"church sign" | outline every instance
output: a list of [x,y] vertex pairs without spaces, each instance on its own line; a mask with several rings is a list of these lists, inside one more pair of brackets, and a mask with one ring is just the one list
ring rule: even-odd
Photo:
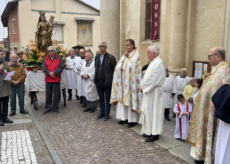
[[160,0],[152,0],[152,24],[151,35],[151,39],[152,41],[156,41],[159,40],[159,35],[160,29],[159,31],[160,16],[159,18],[160,14]]

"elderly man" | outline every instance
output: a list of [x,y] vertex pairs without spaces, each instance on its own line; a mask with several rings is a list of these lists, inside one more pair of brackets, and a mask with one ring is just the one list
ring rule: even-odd
[[73,70],[78,57],[75,56],[75,50],[72,48],[70,51],[70,56],[66,58],[66,62],[67,66],[66,65],[67,73],[67,84],[68,92],[69,98],[68,96],[68,101],[72,100],[72,89],[76,89],[76,99],[80,100],[79,99],[79,96],[77,96],[77,74],[73,71],[75,70]]
[[80,49],[80,57],[77,57],[76,62],[74,66],[74,70],[77,75],[77,94],[80,98],[81,99],[79,103],[82,104],[82,107],[86,107],[87,105],[86,94],[84,86],[84,80],[81,76],[81,71],[83,64],[85,61],[85,56],[86,52],[85,49]]
[[[44,59],[42,65],[42,70],[43,72],[46,76],[45,80],[46,84],[46,93],[45,112],[42,114],[45,114],[53,110],[54,112],[59,113],[59,108],[58,106],[60,98],[60,90],[61,74],[64,68],[63,63],[61,58],[56,55],[56,50],[54,46],[50,46],[49,48],[48,46],[48,53],[49,53]],[[53,101],[52,99],[52,94],[53,96]]]
[[[109,118],[110,110],[111,106],[110,102],[112,83],[114,70],[116,65],[116,58],[112,55],[107,52],[106,53],[107,47],[107,46],[106,42],[103,41],[99,43],[99,47],[100,55],[97,55],[95,58],[95,76],[94,81],[96,84],[97,90],[99,97],[100,109],[100,113],[97,117],[97,119],[100,119],[104,117],[104,121],[108,120]],[[106,106],[105,104],[105,100],[106,98]],[[104,100],[104,96],[105,94],[105,99]]]
[[126,50],[125,54],[123,55],[117,64],[115,68],[113,79],[111,98],[110,103],[112,103],[116,104],[116,118],[120,120],[117,124],[123,124],[127,122],[128,122],[128,128],[134,127],[136,125],[139,120],[139,116],[141,105],[142,98],[142,94],[139,90],[140,83],[142,78],[141,71],[141,65],[140,56],[136,47],[135,46],[135,42],[131,39],[127,39],[125,44]]
[[224,84],[230,84],[230,70],[227,60],[225,63],[225,50],[221,47],[214,47],[209,51],[208,59],[213,68],[210,75],[209,75],[200,89],[198,93],[196,98],[194,110],[189,132],[186,141],[193,145],[191,152],[191,156],[195,158],[195,163],[199,163],[214,164],[214,159],[216,142],[216,137],[218,130],[219,121],[214,116],[215,111],[215,107],[211,99],[217,90]]
[[143,92],[143,99],[141,109],[141,114],[140,121],[139,121],[142,125],[141,133],[143,137],[149,137],[144,141],[147,142],[152,142],[159,139],[159,133],[160,135],[163,131],[163,126],[164,108],[164,104],[162,88],[163,85],[165,80],[165,71],[164,64],[160,57],[159,56],[159,48],[156,46],[150,46],[147,50],[147,54],[148,58],[150,61],[150,63],[146,71],[140,86],[140,91]]
[[11,111],[10,116],[12,116],[16,114],[16,94],[18,94],[19,104],[20,109],[20,113],[25,114],[29,114],[27,113],[29,112],[25,111],[24,104],[24,84],[26,76],[26,72],[23,65],[19,62],[17,62],[18,56],[15,54],[11,54],[10,57],[10,61],[8,64],[10,71],[15,71],[14,76],[10,81],[11,82],[11,86],[12,94],[10,97],[10,101]]
[[[179,102],[177,98],[177,97],[179,94],[183,94],[184,89],[188,84],[189,86],[190,78],[190,77],[185,74],[187,74],[187,70],[186,68],[182,68],[181,70],[181,74],[176,77],[175,80],[174,85],[174,89],[173,93],[175,93],[174,105],[175,104],[177,104]],[[175,118],[175,114],[174,114],[172,118]]]
[[[5,61],[1,50],[0,51],[0,126],[4,126],[4,123],[13,123],[13,121],[12,121],[7,118],[8,116],[8,109],[9,97],[11,94],[10,81],[7,81],[3,79],[7,76],[7,72],[10,72],[7,62]],[[2,105],[1,105],[3,102],[3,109],[1,109]]]
[[88,51],[85,55],[85,61],[86,61],[83,65],[81,71],[81,76],[84,80],[84,86],[86,94],[87,104],[87,108],[82,112],[86,112],[90,111],[90,113],[93,113],[95,108],[95,101],[99,99],[96,87],[94,82],[95,70],[95,63],[93,59],[92,58],[92,54],[89,52]]
[[166,70],[166,74],[164,86],[163,84],[162,88],[164,95],[164,106],[165,110],[164,114],[165,118],[167,121],[171,121],[171,119],[169,117],[169,111],[171,107],[172,109],[173,105],[173,98],[175,95],[175,93],[173,93],[174,85],[174,78],[173,76],[169,74],[169,72],[168,68],[164,69]]
[[90,52],[92,54],[92,58],[94,58],[94,56],[90,48],[89,47],[86,51],[86,52]]

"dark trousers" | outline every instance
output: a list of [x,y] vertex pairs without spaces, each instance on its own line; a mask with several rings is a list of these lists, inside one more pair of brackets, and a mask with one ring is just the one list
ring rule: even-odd
[[87,103],[87,100],[85,96],[81,96],[81,100],[82,98],[83,103]]
[[[60,99],[60,83],[46,83],[46,100],[45,105],[46,111],[48,110],[52,110],[52,106],[53,108],[53,110],[56,111],[58,110],[58,106]],[[53,98],[52,100],[52,96],[53,94]],[[52,103],[53,101],[53,105]]]
[[94,110],[95,106],[95,101],[87,101],[87,109],[89,109],[93,108]]
[[[68,92],[69,98],[72,98],[72,89],[68,89]],[[77,96],[77,89],[76,91],[76,98]]]
[[[7,97],[1,97],[0,100],[0,119],[4,119],[7,118],[8,114],[8,110],[9,96],[5,96]],[[3,110],[2,108],[3,105]]]
[[20,112],[24,112],[25,111],[24,106],[24,83],[21,83],[16,86],[11,84],[12,95],[10,96],[10,100],[11,112],[16,112],[16,94],[18,94],[18,98],[19,102]]
[[165,108],[165,113],[164,111],[165,118],[169,118],[169,112],[170,108]]
[[[111,90],[112,86],[109,86],[105,87],[105,83],[102,83],[98,81],[96,83],[97,90],[99,97],[100,109],[100,113],[109,116],[110,112],[111,105],[110,102]],[[105,104],[105,100],[106,98],[106,106]],[[105,98],[104,97],[105,94]]]

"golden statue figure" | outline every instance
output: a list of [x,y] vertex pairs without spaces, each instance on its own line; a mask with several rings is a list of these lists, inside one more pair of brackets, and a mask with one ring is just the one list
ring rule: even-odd
[[55,17],[54,16],[50,16],[50,22],[47,22],[48,28],[48,33],[51,33],[52,34],[53,29],[53,25],[58,23],[54,23],[54,19]]
[[47,23],[45,16],[45,12],[39,12],[40,15],[37,27],[36,38],[36,40],[35,38],[37,45],[38,43],[38,49],[43,52],[46,52],[48,47],[53,44],[51,39],[52,33],[52,29],[50,33],[49,30],[50,32],[50,28],[48,24]]

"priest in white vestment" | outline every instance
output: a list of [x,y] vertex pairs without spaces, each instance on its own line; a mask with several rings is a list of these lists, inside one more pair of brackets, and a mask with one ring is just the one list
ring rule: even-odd
[[99,99],[96,86],[94,82],[95,70],[95,63],[93,59],[91,58],[93,57],[92,53],[88,52],[85,55],[85,61],[86,61],[83,65],[81,71],[81,75],[84,80],[84,86],[86,94],[87,104],[87,108],[82,112],[86,112],[90,111],[90,113],[93,113],[95,109],[95,101]]
[[74,67],[74,70],[77,75],[77,94],[80,98],[81,99],[80,104],[82,104],[82,107],[86,107],[87,105],[87,101],[85,96],[86,96],[84,85],[84,80],[81,76],[81,71],[83,64],[84,62],[85,64],[85,53],[86,53],[85,49],[80,49],[80,57],[77,57],[77,59],[76,63]]
[[70,51],[70,56],[66,58],[66,62],[67,66],[66,64],[67,74],[67,84],[68,92],[69,98],[68,96],[68,101],[72,100],[72,89],[76,89],[76,99],[80,98],[77,95],[77,75],[74,71],[73,69],[75,64],[77,61],[77,57],[75,55],[75,51],[76,50],[72,49]]
[[[187,74],[187,70],[186,68],[182,68],[181,71],[181,75],[179,75],[175,78],[174,87],[174,91],[175,95],[174,100],[174,105],[178,103],[177,97],[179,94],[183,94],[184,90],[184,89],[188,84],[189,86],[190,81],[190,77],[185,74]],[[175,113],[173,117],[174,119],[175,117]]]
[[140,83],[142,78],[141,71],[141,65],[140,56],[138,52],[137,48],[135,48],[135,42],[131,39],[127,39],[125,45],[126,46],[126,50],[125,54],[121,57],[120,61],[116,65],[113,77],[112,90],[111,96],[110,103],[116,104],[116,118],[120,120],[117,124],[123,124],[127,122],[128,122],[128,127],[130,128],[135,126],[139,120],[140,114],[141,102],[142,98],[142,94],[139,90]]
[[164,95],[164,107],[165,109],[164,116],[167,121],[171,121],[171,119],[169,117],[169,111],[171,107],[172,109],[173,105],[173,98],[175,95],[175,93],[173,93],[174,85],[174,81],[175,81],[173,76],[169,74],[169,72],[168,68],[164,69],[166,70],[166,74],[164,86],[163,84],[162,88]]
[[144,141],[147,142],[152,142],[159,139],[159,135],[163,132],[163,128],[164,108],[164,97],[162,89],[165,79],[165,69],[164,64],[160,57],[159,56],[159,48],[156,46],[150,46],[147,50],[147,55],[150,61],[151,61],[146,71],[142,81],[139,90],[144,93],[143,94],[143,99],[141,109],[141,114],[139,123],[143,125],[142,126],[141,133],[143,137],[149,137]]

